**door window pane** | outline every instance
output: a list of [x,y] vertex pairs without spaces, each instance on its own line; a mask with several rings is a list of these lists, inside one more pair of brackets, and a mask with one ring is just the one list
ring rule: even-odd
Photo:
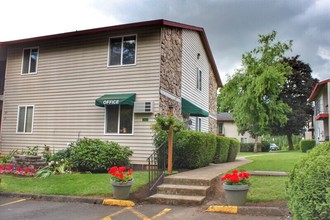
[[118,121],[119,109],[119,105],[110,105],[106,107],[106,119],[107,117],[106,126],[106,133],[118,133]]
[[120,108],[120,133],[132,133],[132,129],[133,113],[133,106],[126,105],[122,105]]

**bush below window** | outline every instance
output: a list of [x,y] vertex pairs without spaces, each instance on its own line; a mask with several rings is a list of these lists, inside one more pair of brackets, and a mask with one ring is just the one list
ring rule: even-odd
[[321,220],[330,219],[330,187],[329,183],[330,177],[330,142],[326,142],[316,147],[308,153],[307,157],[304,158],[295,164],[294,168],[290,173],[287,191],[289,196],[289,208],[295,219],[299,220],[312,219],[317,219]]

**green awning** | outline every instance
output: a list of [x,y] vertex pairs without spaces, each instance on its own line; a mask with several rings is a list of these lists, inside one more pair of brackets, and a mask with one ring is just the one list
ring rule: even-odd
[[189,114],[190,116],[203,117],[208,117],[209,115],[210,114],[206,111],[197,106],[186,99],[184,98],[182,98],[182,113]]
[[95,105],[98,106],[103,107],[107,105],[134,105],[136,93],[132,93],[130,94],[106,94],[102,96],[95,100]]

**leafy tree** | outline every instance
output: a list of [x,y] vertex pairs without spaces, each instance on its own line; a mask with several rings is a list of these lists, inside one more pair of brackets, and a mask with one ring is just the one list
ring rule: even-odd
[[[221,92],[223,96],[221,99],[221,106],[232,114],[239,131],[242,133],[249,132],[255,138],[269,132],[269,125],[276,124],[284,125],[287,120],[287,114],[290,110],[289,106],[282,101],[278,97],[282,90],[287,76],[292,69],[285,63],[281,62],[283,58],[284,53],[291,48],[292,42],[287,43],[275,42],[276,32],[274,31],[267,35],[259,35],[259,46],[251,51],[242,55],[242,68],[236,71],[236,72],[225,85]],[[257,139],[254,146],[254,151],[257,152]]]
[[281,62],[288,64],[292,69],[291,73],[288,76],[282,91],[279,96],[280,99],[290,107],[292,111],[287,113],[288,122],[285,125],[281,126],[277,123],[272,126],[272,135],[286,135],[288,140],[289,150],[294,150],[292,139],[292,135],[298,135],[302,133],[305,125],[308,120],[313,113],[311,103],[306,102],[311,93],[314,87],[318,80],[312,77],[311,73],[312,71],[309,65],[299,60],[299,55],[293,57],[289,58],[284,58]]

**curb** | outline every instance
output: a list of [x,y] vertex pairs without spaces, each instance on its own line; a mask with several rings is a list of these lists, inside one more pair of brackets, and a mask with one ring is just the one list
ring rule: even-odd
[[205,211],[209,212],[213,212],[226,213],[233,214],[252,215],[257,215],[276,216],[285,216],[288,211],[284,208],[274,207],[264,207],[244,206],[209,206],[207,210]]
[[82,197],[74,196],[53,195],[51,195],[32,194],[12,193],[0,192],[0,196],[13,197],[28,198],[38,200],[50,201],[59,202],[69,202],[73,203],[76,202],[92,204],[102,204],[104,199],[99,199]]
[[0,192],[0,196],[11,197],[16,197],[32,199],[36,200],[40,200],[58,202],[78,203],[99,204],[111,206],[131,207],[136,205],[135,204],[135,203],[129,200],[106,199],[98,198],[100,199],[82,197],[76,196],[72,196],[54,195],[28,194],[16,193],[12,193]]

